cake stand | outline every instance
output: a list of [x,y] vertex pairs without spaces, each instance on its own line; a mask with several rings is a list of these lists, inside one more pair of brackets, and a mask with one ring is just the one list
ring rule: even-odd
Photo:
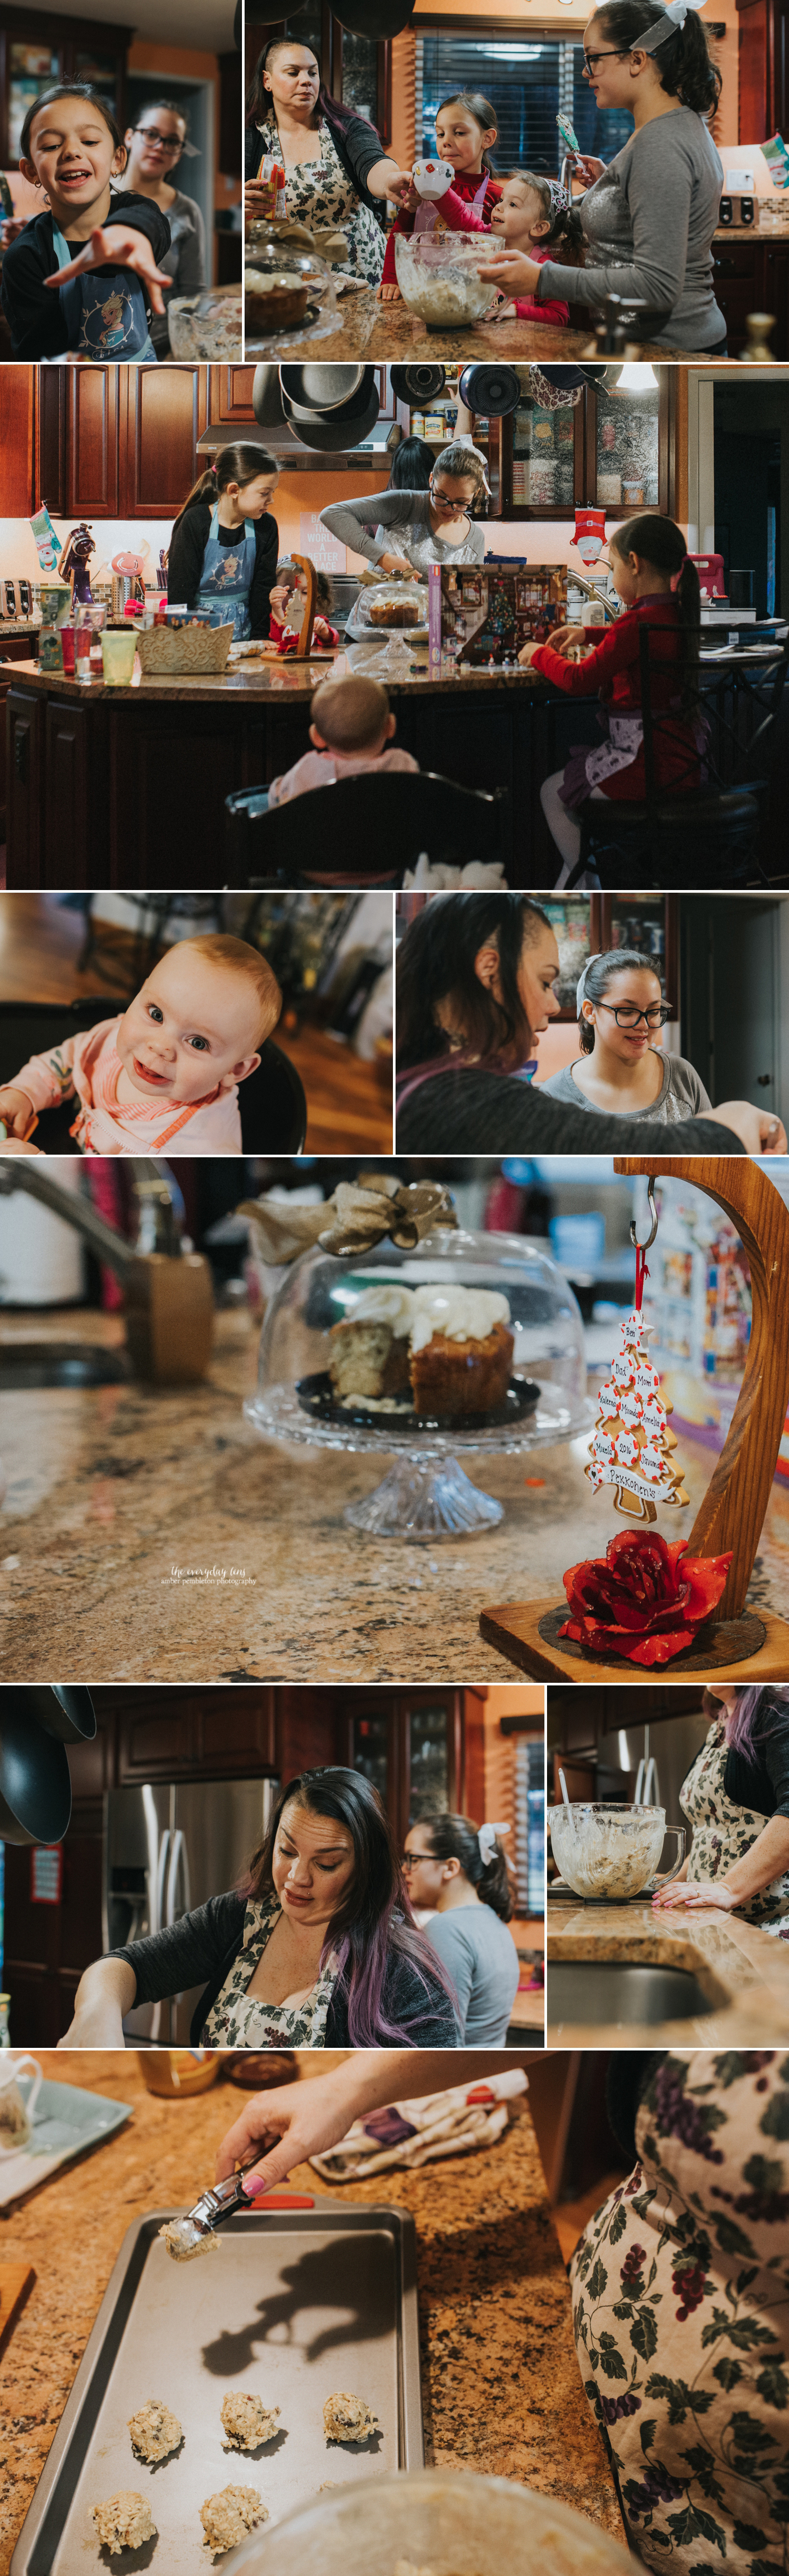
[[[427,1542],[473,1536],[500,1523],[504,1506],[471,1482],[462,1462],[467,1457],[520,1453],[576,1437],[590,1428],[595,1412],[587,1397],[582,1321],[573,1292],[546,1250],[528,1238],[457,1231],[429,1234],[413,1251],[401,1252],[389,1241],[350,1261],[314,1249],[300,1256],[269,1306],[262,1332],[257,1395],[244,1406],[247,1419],[264,1436],[292,1444],[379,1455],[394,1454],[394,1463],[372,1495],[345,1508],[344,1519],[367,1536]],[[405,1408],[378,1412],[362,1399],[334,1400],[329,1379],[332,1326],[353,1320],[354,1307],[369,1288],[380,1285],[490,1289],[507,1297],[515,1346],[506,1400],[492,1413],[443,1420]]]

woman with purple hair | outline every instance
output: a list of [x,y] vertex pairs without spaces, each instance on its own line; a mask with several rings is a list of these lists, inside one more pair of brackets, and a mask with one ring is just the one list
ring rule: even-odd
[[200,1984],[203,1989],[192,2021],[191,2041],[221,2048],[456,2047],[456,1995],[447,1972],[416,1923],[383,1803],[362,1773],[334,1765],[300,1774],[280,1793],[268,1833],[239,1888],[216,1896],[166,1929],[117,1949],[87,1968],[77,1991],[73,2023],[60,2046],[123,2046],[125,2017],[136,2007],[165,2000]]
[[789,1683],[756,1688],[723,1685],[705,1693],[705,1707],[713,1718],[705,1743],[681,1786],[680,1805],[693,1827],[691,1849],[677,1878],[653,1899],[654,1906],[714,1907],[738,1911],[778,1938],[789,1941]]

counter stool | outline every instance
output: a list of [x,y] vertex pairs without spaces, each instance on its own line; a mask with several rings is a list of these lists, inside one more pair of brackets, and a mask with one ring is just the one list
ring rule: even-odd
[[[581,829],[581,854],[562,886],[566,892],[601,863],[605,865],[605,885],[612,890],[648,883],[667,888],[711,884],[745,885],[748,870],[755,860],[759,883],[768,883],[759,859],[763,815],[771,796],[789,662],[789,638],[768,677],[769,706],[749,745],[743,750],[734,729],[718,708],[715,712],[720,743],[733,745],[735,771],[744,765],[747,775],[723,785],[712,750],[704,749],[704,765],[712,774],[705,785],[680,793],[682,772],[667,789],[657,783],[656,747],[675,721],[672,711],[654,708],[652,678],[667,667],[650,659],[650,637],[659,635],[665,643],[666,628],[641,626],[639,636],[641,698],[646,795],[638,804],[625,800],[588,798],[577,810]],[[692,777],[698,764],[689,754],[684,773]]]
[[415,865],[422,852],[433,862],[462,866],[472,855],[488,863],[501,857],[507,790],[471,790],[435,773],[388,771],[377,776],[369,771],[317,789],[268,811],[263,808],[260,789],[237,792],[226,798],[228,883],[239,887],[299,886],[307,882],[301,872],[308,855],[332,873],[342,872],[350,886],[371,873],[390,876],[392,884],[401,884],[405,869]]
[[[262,1044],[260,1066],[238,1087],[242,1153],[247,1156],[263,1154],[299,1155],[303,1150],[309,1109],[301,1077],[285,1053],[271,1037]],[[32,1054],[43,1052],[100,1021],[118,1017],[118,997],[89,996],[67,1005],[0,1002],[0,1084],[8,1084]],[[45,1155],[75,1154],[80,1150],[70,1132],[77,1111],[72,1100],[40,1114],[33,1141]],[[183,1145],[175,1138],[172,1152],[183,1152]]]

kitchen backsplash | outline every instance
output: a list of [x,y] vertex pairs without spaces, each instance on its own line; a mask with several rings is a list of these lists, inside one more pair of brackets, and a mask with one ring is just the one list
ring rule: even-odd
[[[141,552],[146,542],[151,548],[145,567],[154,583],[160,549],[169,547],[172,523],[160,520],[149,522],[138,519],[129,522],[104,519],[91,520],[89,513],[85,519],[94,536],[97,554],[90,561],[94,572],[102,562],[110,563],[113,555],[126,550]],[[0,576],[12,579],[25,578],[34,583],[40,576],[37,552],[29,520],[22,518],[2,518],[0,522]],[[79,512],[69,518],[54,518],[52,523],[61,546],[65,541],[70,529],[79,522]]]

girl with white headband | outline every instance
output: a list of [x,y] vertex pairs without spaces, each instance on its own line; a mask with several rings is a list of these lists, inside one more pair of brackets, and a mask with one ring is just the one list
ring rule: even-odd
[[500,1840],[510,1833],[507,1823],[484,1823],[479,1829],[468,1817],[441,1813],[419,1819],[409,1830],[405,1843],[403,1869],[413,1909],[458,1997],[458,2046],[506,2046],[513,2003],[519,1985],[519,1965],[514,1940],[506,1928],[514,1911],[510,1868]]
[[707,358],[726,355],[726,323],[714,296],[712,250],[724,173],[708,126],[722,88],[697,12],[697,0],[604,0],[584,32],[585,71],[599,111],[631,111],[635,131],[607,166],[593,157],[577,163],[577,175],[590,183],[578,206],[586,247],[584,268],[576,270],[551,257],[541,264],[506,250],[485,263],[485,273],[514,296],[532,295],[537,305],[559,297],[594,308],[610,294],[639,302],[638,337]]
[[672,1016],[653,961],[635,950],[613,949],[590,956],[577,985],[577,1009],[581,1055],[542,1084],[544,1093],[590,1111],[674,1124],[708,1112],[712,1104],[691,1063],[662,1049],[662,1026]]

